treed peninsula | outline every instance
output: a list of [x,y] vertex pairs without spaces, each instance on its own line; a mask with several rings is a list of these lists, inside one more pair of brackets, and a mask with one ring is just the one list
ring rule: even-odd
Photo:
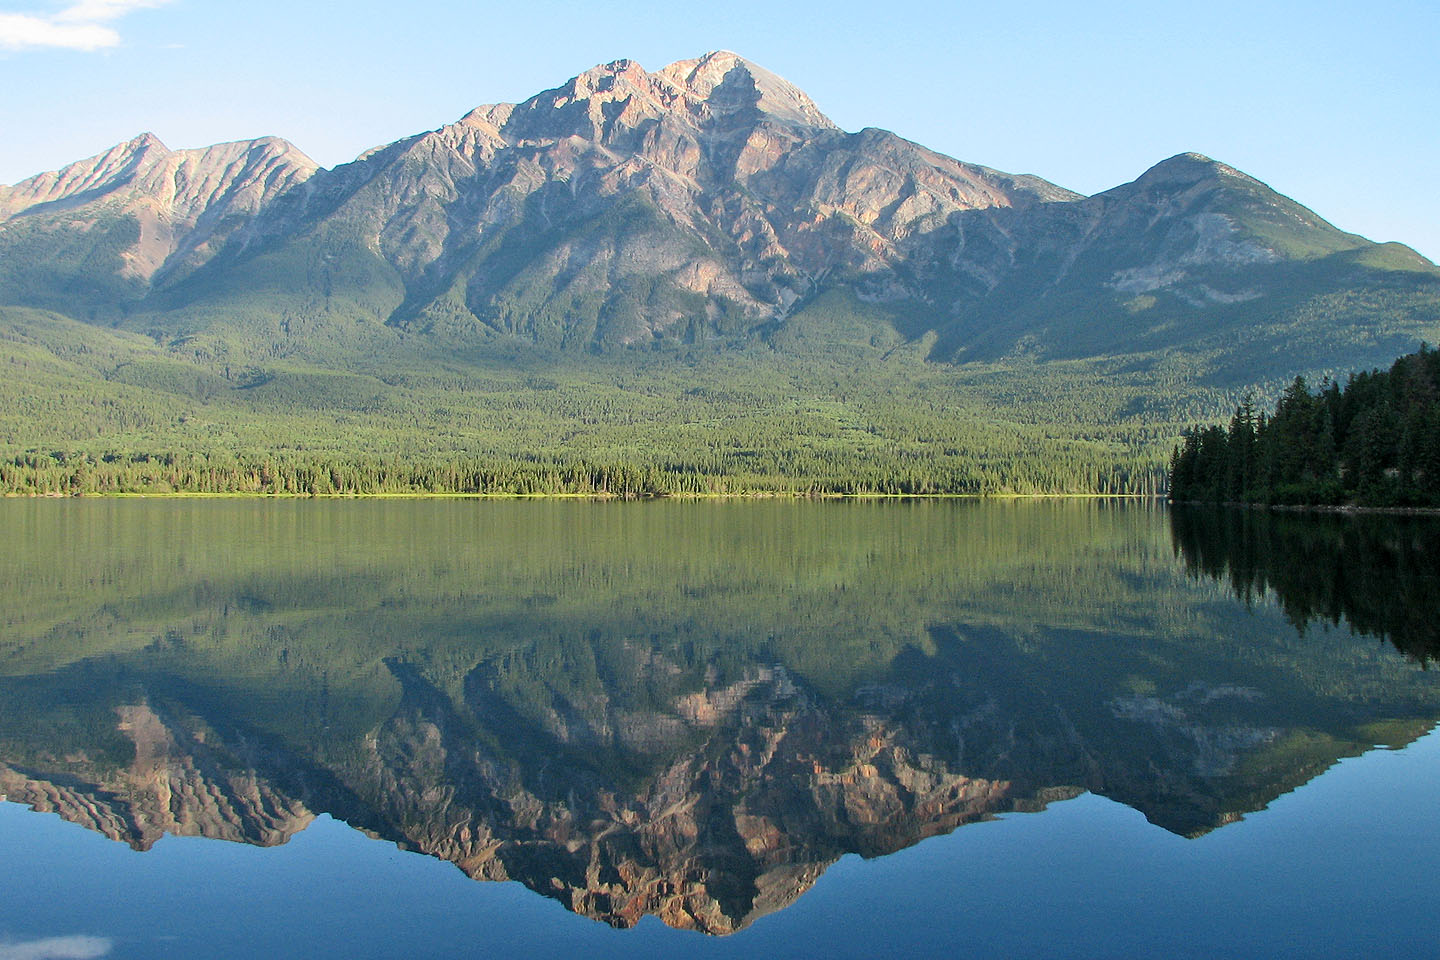
[[1272,415],[1258,410],[1249,398],[1236,411],[1227,428],[1218,425],[1191,429],[1173,452],[1169,472],[1169,494],[1174,501],[1249,503],[1279,505],[1398,507],[1440,507],[1440,354],[1424,345],[1419,352],[1398,359],[1388,371],[1376,370],[1351,376],[1343,386],[1328,379],[1313,393],[1299,376],[1279,399]]
[[[1171,481],[1176,498],[1433,505],[1436,449],[1434,352],[1409,356],[1387,374],[1359,374],[1440,339],[1440,268],[1407,247],[1351,235],[1252,176],[1198,153],[1179,153],[1113,189],[1087,197],[1045,180],[949,158],[881,129],[840,130],[798,86],[723,50],[649,71],[625,59],[596,67],[521,103],[480,105],[452,124],[368,151],[353,162],[326,170],[278,137],[174,151],[149,133],[13,186],[0,186],[0,493],[42,495],[166,493],[302,495],[1162,495]],[[1176,440],[1191,424],[1219,424],[1249,395],[1231,428],[1197,428],[1166,467]],[[1273,419],[1254,411],[1281,397]]]

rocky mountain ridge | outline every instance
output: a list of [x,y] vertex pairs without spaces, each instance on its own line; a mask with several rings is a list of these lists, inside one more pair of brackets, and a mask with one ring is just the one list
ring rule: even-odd
[[99,155],[26,180],[11,187],[0,187],[0,225],[21,221],[28,227],[54,233],[77,228],[85,232],[109,216],[132,220],[137,234],[123,251],[119,275],[148,284],[207,261],[241,228],[278,196],[310,178],[319,167],[288,142],[272,137],[220,144],[206,148],[172,151],[153,135],[146,132]]
[[648,72],[629,59],[598,66],[522,103],[480,106],[453,124],[367,152],[351,164],[322,170],[283,140],[267,139],[172,153],[148,134],[93,158],[0,190],[0,252],[13,266],[0,277],[0,303],[46,307],[78,317],[203,337],[222,327],[274,317],[361,321],[391,332],[472,343],[508,337],[568,348],[605,349],[724,339],[763,340],[829,295],[851,298],[908,337],[938,334],[937,358],[1123,352],[1127,346],[1216,339],[1217,330],[1243,321],[1240,308],[1272,313],[1357,288],[1440,287],[1440,272],[1413,251],[1348,235],[1244,173],[1194,153],[1174,156],[1131,183],[1088,198],[1033,176],[1007,174],[940,155],[883,130],[841,131],[801,89],[736,54],[720,51]]

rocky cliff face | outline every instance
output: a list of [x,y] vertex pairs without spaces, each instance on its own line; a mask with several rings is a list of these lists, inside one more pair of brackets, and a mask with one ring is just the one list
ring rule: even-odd
[[919,295],[908,276],[932,259],[925,245],[958,212],[1074,199],[1076,195],[1035,178],[1011,176],[954,161],[877,129],[846,135],[825,118],[800,89],[731,53],[716,53],[649,73],[630,60],[604,64],[521,104],[480,107],[455,124],[372,152],[353,164],[314,177],[306,190],[277,205],[264,223],[274,256],[284,260],[287,246],[325,237],[380,256],[374,269],[393,273],[398,299],[387,319],[410,330],[515,333],[545,341],[627,343],[749,330],[782,320],[795,305],[842,278],[868,297],[887,299]]
[[0,222],[42,219],[78,222],[107,215],[131,216],[139,223],[140,239],[126,253],[126,275],[152,279],[162,267],[181,265],[170,261],[177,253],[191,266],[209,258],[234,228],[258,214],[270,201],[316,173],[317,165],[292,145],[275,137],[221,144],[201,149],[171,151],[151,134],[144,134],[97,156],[70,165],[57,172],[42,174],[11,187],[0,187]]

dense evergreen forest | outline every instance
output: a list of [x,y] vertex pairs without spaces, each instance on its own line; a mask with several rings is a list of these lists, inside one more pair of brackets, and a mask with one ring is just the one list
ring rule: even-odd
[[291,495],[458,494],[615,496],[712,495],[1159,494],[1170,443],[1186,422],[1218,415],[1235,402],[1233,389],[1195,387],[1199,358],[952,365],[927,361],[928,341],[905,341],[880,319],[829,315],[823,344],[812,344],[793,329],[783,348],[724,344],[576,356],[518,343],[468,352],[373,347],[362,359],[287,355],[248,364],[178,357],[149,338],[31,311],[0,308],[0,492],[24,495],[187,493]]
[[757,466],[742,455],[716,456],[703,461],[644,459],[628,463],[605,463],[541,455],[522,460],[467,458],[422,460],[375,456],[338,457],[305,453],[142,453],[70,454],[57,450],[49,454],[22,453],[0,463],[0,488],[7,492],[49,495],[176,493],[330,496],[430,494],[477,495],[574,495],[622,498],[764,494],[811,496],[877,495],[886,496],[1093,493],[1109,495],[1155,495],[1160,477],[1152,465],[1137,457],[1128,462],[1074,460],[991,468],[979,460],[910,464],[877,458],[792,454]]
[[1282,395],[1272,416],[1257,412],[1250,398],[1237,408],[1228,428],[1217,426],[1190,429],[1172,455],[1169,472],[1170,497],[1177,502],[1238,502],[1297,505],[1440,506],[1440,353],[1424,345],[1419,352],[1399,358],[1388,371],[1376,370],[1351,376],[1343,387],[1327,379],[1314,393],[1299,376]]

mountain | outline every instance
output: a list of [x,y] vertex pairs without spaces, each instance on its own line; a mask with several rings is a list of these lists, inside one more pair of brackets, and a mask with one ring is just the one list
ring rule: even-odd
[[995,356],[1030,340],[1044,357],[1089,356],[1171,349],[1218,349],[1242,364],[1289,350],[1293,368],[1336,357],[1335,335],[1354,347],[1354,333],[1392,309],[1433,325],[1438,270],[1427,260],[1401,244],[1376,244],[1334,227],[1313,212],[1240,171],[1198,154],[1185,153],[1161,162],[1133,182],[1076,202],[1047,208],[1017,226],[1016,267],[947,334],[948,345],[965,356]]
[[[715,460],[715,443],[675,437],[628,438],[637,392],[658,399],[647,424],[738,424],[764,414],[738,441],[744,463],[715,471],[786,475],[786,488],[985,491],[1149,489],[1131,478],[1155,467],[1184,424],[1225,415],[1244,391],[1273,392],[1297,373],[1334,376],[1384,362],[1440,336],[1440,269],[1409,249],[1348,234],[1246,174],[1198,154],[1180,154],[1113,189],[1088,198],[1041,179],[957,161],[882,130],[841,131],[800,88],[733,53],[717,52],[651,72],[626,59],[596,67],[522,103],[479,106],[452,124],[369,151],[351,163],[324,170],[277,138],[171,152],[150,135],[0,191],[0,360],[29,371],[0,389],[0,444],[25,450],[109,439],[125,451],[328,446],[380,454],[403,434],[444,448],[530,458],[569,437],[583,456],[633,463],[664,450],[671,470]],[[932,463],[951,452],[1023,446],[1030,452],[986,455],[938,479],[899,482],[893,456],[858,488],[828,465],[786,465],[798,443],[830,464],[838,435],[851,463],[863,449],[929,445],[899,461]],[[539,442],[508,450],[538,419],[511,417],[515,404],[552,418]],[[575,402],[556,405],[533,385],[549,383]],[[36,401],[37,395],[85,398],[81,408]],[[774,449],[748,449],[755,437],[789,438]]]
[[205,263],[279,195],[313,175],[317,165],[293,146],[276,138],[222,144],[199,150],[171,151],[148,132],[101,154],[0,190],[0,261],[7,301],[47,306],[65,312],[82,312],[110,301],[138,297],[155,284]]
[[1221,325],[1237,305],[1265,313],[1281,300],[1312,299],[1338,289],[1395,287],[1395,272],[1434,288],[1440,275],[1420,256],[1345,233],[1246,174],[1193,153],[1172,157],[1129,184],[1088,199],[1042,180],[958,162],[879,129],[844,133],[799,88],[733,53],[717,52],[650,73],[628,59],[599,66],[523,103],[480,106],[455,123],[369,152],[351,164],[322,171],[286,142],[268,139],[173,153],[148,135],[0,192],[5,261],[18,263],[0,292],[6,302],[46,306],[79,316],[108,297],[163,327],[195,322],[189,314],[283,312],[356,314],[401,331],[472,340],[507,334],[558,346],[600,347],[773,334],[797,309],[832,290],[881,305],[910,336],[930,329],[942,334],[940,357],[1003,354],[1028,341],[1042,354],[1099,354],[1150,341],[1181,346]]
[[474,338],[506,333],[561,346],[620,345],[757,333],[784,321],[796,305],[841,284],[872,300],[913,298],[937,233],[960,211],[1033,206],[1076,196],[1034,177],[1014,177],[940,156],[883,131],[840,132],[799,89],[733,54],[718,53],[648,73],[629,60],[606,64],[521,104],[480,107],[455,124],[372,152],[352,164],[319,174],[260,218],[268,244],[247,256],[223,258],[170,298],[169,303],[204,301],[210,289],[254,289],[276,270],[289,275],[323,249],[327,296],[365,305],[380,319],[403,330]]

